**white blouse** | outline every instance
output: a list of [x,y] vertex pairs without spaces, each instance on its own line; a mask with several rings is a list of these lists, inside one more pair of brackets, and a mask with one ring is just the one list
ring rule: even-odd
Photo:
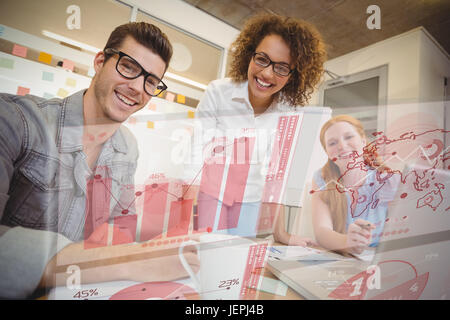
[[[228,78],[213,81],[209,85],[197,108],[195,115],[196,120],[191,151],[191,163],[185,165],[184,184],[200,185],[202,180],[202,176],[206,174],[209,182],[201,185],[201,191],[215,197],[230,205],[234,202],[256,202],[261,201],[266,175],[271,156],[271,152],[277,129],[279,116],[284,112],[295,111],[296,108],[274,101],[263,114],[256,116],[249,100],[248,89],[248,82],[237,83],[233,82]],[[229,163],[242,164],[249,164],[248,176],[245,180],[246,167],[241,165],[242,174],[238,177],[228,178]],[[222,174],[213,166],[204,165],[205,161],[218,163],[225,162],[225,167]],[[235,189],[245,191],[223,195],[226,183],[234,185]],[[249,160],[245,150],[249,150],[253,142],[253,151]],[[217,187],[221,183],[220,194]],[[214,160],[210,159],[211,154],[215,156]],[[216,137],[215,142],[211,143],[213,137]],[[222,138],[221,143],[217,138]],[[238,142],[234,144],[236,138]]]

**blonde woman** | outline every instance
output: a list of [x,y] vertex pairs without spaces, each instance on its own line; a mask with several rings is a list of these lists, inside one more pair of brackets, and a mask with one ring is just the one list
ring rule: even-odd
[[398,176],[393,174],[389,168],[383,166],[376,152],[375,146],[371,144],[367,145],[367,139],[361,122],[349,115],[341,115],[332,118],[321,128],[320,139],[321,143],[328,157],[327,163],[314,174],[312,185],[312,219],[316,239],[321,246],[327,249],[344,251],[359,254],[369,246],[376,246],[386,218],[387,204],[393,198],[398,181]]

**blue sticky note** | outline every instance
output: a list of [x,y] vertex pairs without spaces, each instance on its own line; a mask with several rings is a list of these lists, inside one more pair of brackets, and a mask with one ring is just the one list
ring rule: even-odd
[[0,36],[2,36],[4,32],[4,27],[2,26],[0,26]]
[[42,80],[49,81],[53,81],[54,79],[54,74],[50,72],[43,71],[42,76]]
[[43,94],[43,98],[47,99],[51,99],[56,96],[53,96],[55,95],[46,92]]
[[2,58],[4,57],[0,58],[0,68],[13,69],[14,69],[14,60],[7,58]]

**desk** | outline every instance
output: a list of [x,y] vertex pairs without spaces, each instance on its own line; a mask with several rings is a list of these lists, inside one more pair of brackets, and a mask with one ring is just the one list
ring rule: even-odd
[[[286,290],[286,295],[278,295],[258,290],[256,290],[255,300],[304,300],[304,298],[292,289],[288,287],[287,292]],[[275,280],[280,281],[271,271],[270,272],[266,266],[261,271],[260,275],[270,279],[274,279]],[[43,296],[37,299],[44,300],[48,298],[47,296]],[[97,263],[101,264],[106,263],[105,261],[99,260]],[[117,261],[111,261],[110,263],[117,263]],[[281,245],[283,244],[276,243],[273,245]],[[198,297],[193,298],[198,300]],[[139,257],[135,259],[143,258]]]
[[[304,298],[296,292],[289,287],[288,288],[285,296],[277,295],[257,290],[257,300],[304,300]],[[262,276],[280,281],[277,277],[273,275],[274,274],[265,268],[264,268],[262,273],[261,274]]]

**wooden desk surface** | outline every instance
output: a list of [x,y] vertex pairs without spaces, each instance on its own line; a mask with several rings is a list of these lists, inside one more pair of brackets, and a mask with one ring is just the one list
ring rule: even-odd
[[[289,287],[288,288],[285,296],[279,295],[277,295],[258,290],[257,291],[256,299],[259,300],[304,300],[304,298],[296,292]],[[265,268],[261,274],[262,276],[280,281],[274,274]]]
[[[299,294],[293,290],[289,287],[288,286],[286,293],[286,295],[278,295],[258,290],[256,290],[256,293],[255,300],[304,300],[304,298]],[[279,281],[280,281],[274,274],[265,267],[261,272],[261,276]],[[41,296],[43,297],[38,298],[38,300],[45,300],[49,297],[45,296]],[[283,245],[284,244],[276,243],[271,244],[274,245],[278,245],[276,246]]]

